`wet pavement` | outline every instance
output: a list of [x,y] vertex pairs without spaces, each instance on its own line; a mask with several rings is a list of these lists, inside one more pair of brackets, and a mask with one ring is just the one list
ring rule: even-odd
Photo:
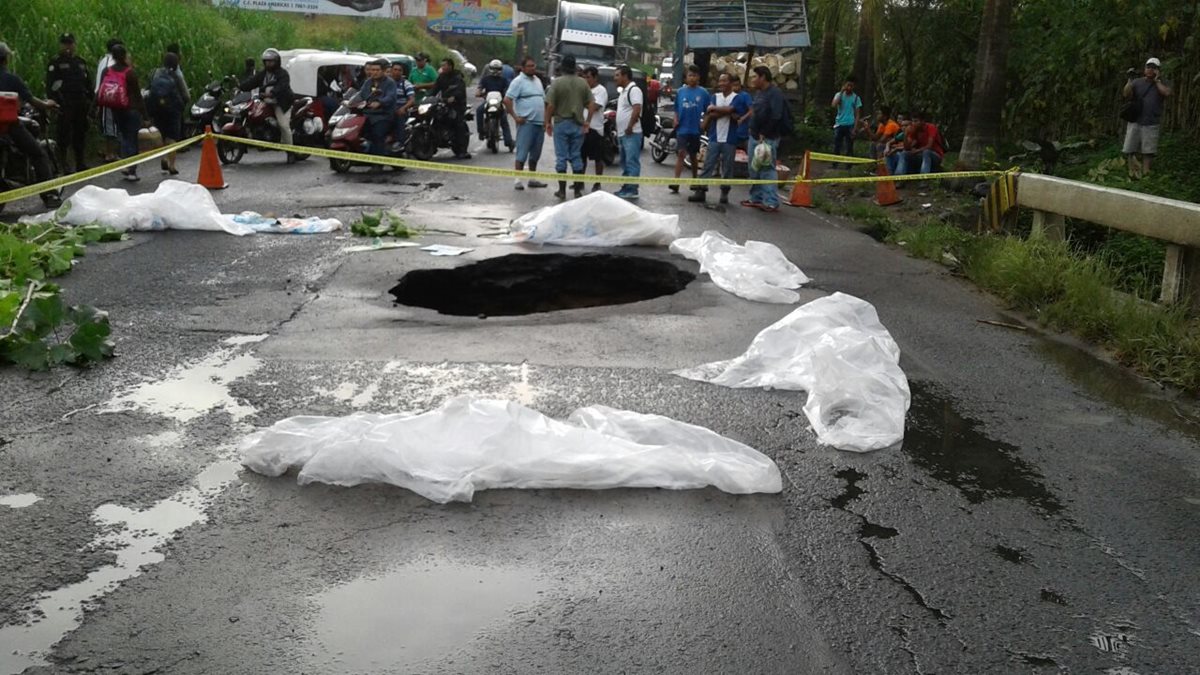
[[[847,221],[793,208],[773,217],[736,208],[701,208],[658,188],[644,189],[642,207],[680,214],[685,236],[713,228],[733,238],[772,240],[814,280],[801,301],[841,290],[871,301],[901,347],[914,398],[902,447],[860,455],[818,446],[802,412],[802,393],[723,389],[675,377],[670,370],[739,355],[754,335],[792,309],[736,299],[700,276],[676,292],[626,304],[483,318],[395,304],[389,291],[408,271],[456,268],[514,253],[584,253],[498,245],[494,236],[507,220],[553,200],[549,190],[512,191],[511,182],[418,172],[336,175],[314,159],[289,168],[271,154],[253,153],[225,174],[232,187],[216,196],[223,209],[336,216],[349,223],[361,208],[393,208],[428,231],[421,242],[473,247],[462,257],[435,257],[413,248],[346,254],[352,238],[166,232],[93,247],[63,284],[69,297],[110,311],[120,358],[87,371],[0,372],[0,597],[0,673],[335,673],[722,672],[789,673],[1025,672],[1183,673],[1200,671],[1200,464],[1197,408],[1061,338],[981,324],[976,319],[1012,320],[996,302],[941,269],[879,244]],[[237,470],[236,449],[245,434],[291,415],[423,411],[463,392],[510,398],[560,418],[578,406],[600,404],[675,417],[741,440],[774,458],[784,475],[782,495],[733,496],[714,490],[484,491],[470,504],[436,505],[396,487],[303,485]],[[695,264],[655,248],[618,251],[695,274]],[[511,156],[479,156],[478,163],[506,167]],[[198,157],[180,157],[186,176]]]

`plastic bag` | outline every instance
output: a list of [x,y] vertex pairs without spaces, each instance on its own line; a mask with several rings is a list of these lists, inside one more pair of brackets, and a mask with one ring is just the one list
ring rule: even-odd
[[802,305],[776,323],[760,332],[741,357],[674,372],[685,378],[736,388],[764,387],[806,391],[808,396],[804,411],[821,442],[839,449],[864,452],[888,447],[903,440],[905,418],[910,402],[909,382],[899,366],[900,349],[879,320],[873,305],[850,295],[838,293]]
[[771,166],[773,161],[771,149],[767,143],[758,143],[755,147],[749,166],[752,171],[761,171]]
[[511,223],[509,243],[523,242],[552,245],[610,247],[631,245],[666,246],[681,234],[677,215],[657,214],[640,208],[608,192],[598,191],[568,202],[539,209],[521,216]]
[[75,193],[55,212],[48,214],[64,224],[79,225],[98,223],[119,230],[156,230],[173,229],[222,231],[237,235],[253,234],[254,230],[221,214],[207,189],[199,185],[175,180],[164,180],[153,193],[130,196],[125,190],[100,188],[92,185],[85,186]]
[[347,486],[369,483],[387,483],[407,488],[435,502],[470,501],[476,490],[506,488],[553,488],[602,489],[622,487],[698,488],[711,485],[729,493],[781,492],[781,476],[774,462],[754,449],[705,429],[667,418],[595,406],[576,410],[565,423],[513,402],[464,396],[449,400],[436,410],[412,416],[358,413],[347,417],[292,417],[248,437],[242,447],[242,464],[259,473],[275,477],[294,467],[301,468],[297,480],[302,484],[318,482]]
[[750,300],[777,303],[796,303],[800,296],[791,290],[811,281],[799,268],[792,264],[776,246],[770,243],[750,240],[742,246],[714,231],[706,231],[699,237],[678,239],[670,244],[670,251],[700,263],[700,272],[709,274],[714,284],[726,291]]
[[343,226],[340,220],[333,218],[324,219],[317,217],[288,217],[278,218],[268,217],[252,211],[245,211],[235,215],[225,215],[235,223],[248,226],[256,232],[261,233],[304,234],[326,233],[340,230]]

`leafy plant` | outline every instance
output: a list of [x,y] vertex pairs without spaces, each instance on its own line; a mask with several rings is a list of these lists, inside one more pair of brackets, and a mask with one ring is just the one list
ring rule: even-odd
[[351,234],[367,237],[382,237],[387,236],[407,239],[419,236],[424,230],[408,226],[402,218],[394,212],[381,210],[374,213],[363,212],[360,219],[350,225]]

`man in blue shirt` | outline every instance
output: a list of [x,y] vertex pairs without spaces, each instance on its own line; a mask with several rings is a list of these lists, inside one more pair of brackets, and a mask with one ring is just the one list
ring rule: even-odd
[[[34,169],[38,182],[48,181],[53,178],[49,158],[40,144],[18,120],[7,124],[7,129],[0,123],[0,133],[8,136],[16,147],[28,158]],[[8,67],[12,52],[6,43],[0,41],[0,91],[16,93],[21,103],[29,103],[46,112],[58,108],[58,104],[52,100],[42,100],[32,96],[31,92],[21,78],[9,72]],[[44,204],[50,208],[57,208],[61,203],[56,190],[41,193]]]
[[396,85],[396,107],[394,119],[394,146],[403,147],[405,143],[407,134],[407,122],[411,109],[415,106],[416,100],[415,89],[413,85],[407,78],[408,72],[407,65],[401,61],[397,61],[391,64],[391,77]]
[[[862,103],[861,99],[855,92],[856,79],[853,75],[847,78],[842,88],[834,97],[831,104],[837,111],[834,132],[834,147],[833,151],[834,155],[853,156],[853,146],[854,134],[859,125]],[[835,162],[834,167],[838,166]]]
[[[366,127],[367,136],[370,143],[369,154],[382,156],[387,154],[386,140],[389,133],[394,127],[397,88],[395,82],[384,70],[387,65],[386,61],[381,59],[367,63],[364,69],[368,78],[363,87],[362,96],[365,101]],[[383,167],[377,167],[380,171]]]
[[[681,175],[684,165],[685,157],[691,157],[693,179],[697,176],[699,167],[697,157],[700,147],[701,119],[711,102],[711,98],[707,90],[699,86],[700,76],[699,68],[694,64],[688,66],[685,85],[677,91],[675,103],[675,124],[677,147],[678,152],[674,172],[676,179]],[[679,185],[670,185],[671,192],[678,193]]]
[[[737,75],[721,74],[718,81],[718,92],[713,98],[713,103],[705,110],[708,117],[708,144],[704,167],[700,177],[712,178],[720,162],[721,176],[728,179],[733,177],[734,163],[739,136],[739,120],[748,113],[751,107],[749,97],[733,91],[733,82]],[[705,202],[707,188],[699,185],[687,201],[701,203]],[[721,185],[720,204],[727,204],[730,185]]]
[[[516,126],[516,151],[514,167],[516,171],[523,171],[527,161],[531,172],[536,172],[544,141],[544,123],[545,91],[541,79],[537,76],[535,59],[527,56],[522,63],[522,72],[514,78],[506,93],[504,101],[507,112],[513,119]],[[532,179],[527,182],[529,188],[546,188],[546,183]],[[525,187],[519,178],[515,180],[514,188],[522,191]]]

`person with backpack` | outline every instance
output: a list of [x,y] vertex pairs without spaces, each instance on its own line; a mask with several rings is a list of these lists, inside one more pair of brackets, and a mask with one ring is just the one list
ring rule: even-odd
[[[770,183],[751,185],[749,199],[739,202],[743,207],[756,208],[771,214],[779,210],[776,163],[780,141],[783,135],[791,132],[792,123],[789,109],[782,93],[773,83],[773,78],[769,68],[765,66],[758,66],[753,69],[751,87],[756,92],[751,110],[744,116],[742,121],[748,118],[750,135],[748,147],[749,167],[749,179],[770,181]],[[755,157],[760,145],[766,147],[762,161],[756,163]]]
[[[846,79],[842,89],[833,98],[831,105],[837,111],[834,129],[834,138],[833,155],[853,156],[853,146],[855,130],[859,128],[862,100],[854,91],[856,82],[855,77],[851,76]],[[834,169],[839,166],[835,162]]]
[[[118,134],[111,110],[107,108],[96,106],[96,113],[99,130],[103,143],[100,159],[105,163],[113,161],[117,158],[118,143],[117,142]],[[110,38],[106,44],[105,53],[98,61],[94,80],[95,88],[93,92],[93,100],[105,70],[115,63],[112,56],[112,49],[123,42],[118,38]]]
[[[147,109],[152,119],[162,136],[165,145],[181,140],[183,134],[182,130],[183,114],[190,104],[190,98],[186,85],[179,72],[179,55],[168,51],[164,56],[162,66],[154,71],[151,77],[149,91],[150,96],[146,103]],[[176,153],[172,152],[160,162],[162,171],[174,176],[179,173],[175,165]]]
[[[113,64],[102,71],[96,94],[96,105],[109,111],[116,129],[119,146],[119,157],[124,158],[138,155],[138,133],[142,126],[146,111],[137,74],[129,62],[128,52],[124,44],[116,44],[111,51]],[[137,165],[132,165],[122,172],[125,180],[131,182],[138,182]]]

